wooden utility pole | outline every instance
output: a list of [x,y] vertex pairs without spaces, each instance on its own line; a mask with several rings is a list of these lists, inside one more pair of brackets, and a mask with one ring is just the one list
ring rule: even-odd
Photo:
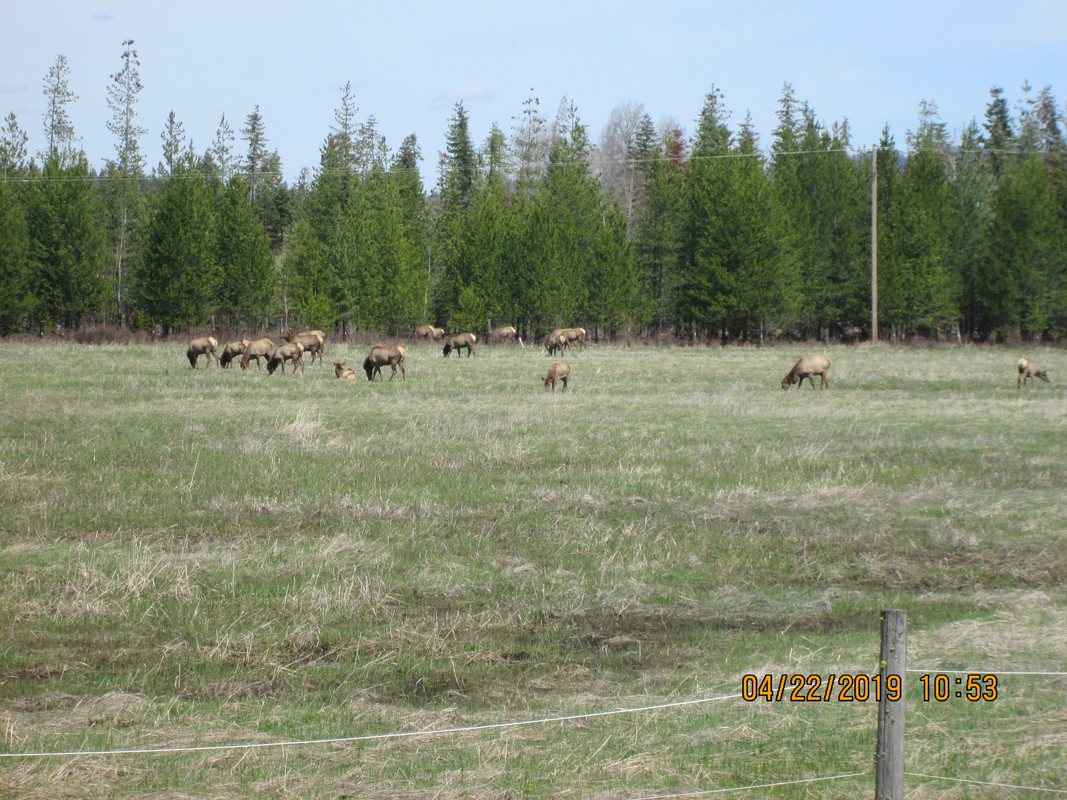
[[877,208],[877,165],[878,149],[876,145],[872,150],[872,199],[871,222],[871,342],[878,343],[878,302],[877,279],[877,221],[878,217]]
[[904,793],[904,738],[906,703],[905,688],[906,650],[906,610],[884,610],[881,616],[881,643],[878,717],[876,763],[876,800],[902,800]]

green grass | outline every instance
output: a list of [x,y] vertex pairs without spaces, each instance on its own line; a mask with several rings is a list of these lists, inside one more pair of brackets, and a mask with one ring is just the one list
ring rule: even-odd
[[[305,740],[488,725],[736,694],[744,674],[873,672],[878,666],[878,611],[894,606],[908,610],[910,667],[1001,672],[1060,670],[1067,661],[1067,456],[1067,353],[1029,350],[1054,382],[1016,390],[1014,351],[833,348],[830,391],[778,389],[799,349],[592,348],[571,355],[571,391],[544,393],[541,381],[551,360],[538,348],[482,347],[475,358],[443,359],[438,348],[410,346],[407,382],[337,381],[329,363],[295,376],[188,367],[183,346],[4,345],[0,359],[0,752],[77,751]],[[104,797],[639,797],[861,772],[862,777],[780,787],[773,797],[847,797],[872,793],[875,704],[730,702],[433,737],[151,755],[0,759],[0,795]],[[909,675],[908,771],[1057,789],[1067,769],[1063,677],[1004,676],[996,703],[922,703],[916,674]],[[909,797],[1000,797],[997,789],[909,778]],[[366,349],[328,344],[326,358],[359,366]]]

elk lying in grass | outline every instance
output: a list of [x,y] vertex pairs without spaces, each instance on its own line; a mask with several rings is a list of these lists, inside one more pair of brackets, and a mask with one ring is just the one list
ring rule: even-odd
[[373,381],[375,373],[384,382],[381,371],[382,366],[389,365],[392,369],[390,381],[394,378],[398,368],[401,372],[405,382],[406,380],[406,371],[404,366],[405,350],[402,346],[395,345],[391,346],[374,346],[365,360],[363,366],[369,380]]
[[237,357],[243,355],[245,348],[251,343],[246,339],[228,341],[224,346],[223,352],[220,361],[221,368],[227,368],[231,362]]
[[206,355],[208,367],[213,359],[218,367],[219,359],[216,353],[218,342],[214,337],[207,336],[192,339],[189,343],[187,353],[191,365],[195,370],[200,355]]
[[297,366],[299,365],[303,374],[304,366],[303,357],[304,349],[302,344],[298,341],[293,341],[279,346],[273,353],[269,359],[267,367],[270,375],[280,366],[282,374],[285,374],[285,361],[288,360],[292,362],[292,374],[295,375]]
[[288,343],[299,342],[303,347],[303,351],[310,354],[312,358],[312,365],[314,364],[316,355],[318,357],[320,364],[323,363],[325,334],[319,330],[308,330],[297,333],[295,333],[290,330],[282,334],[282,338]]
[[1032,382],[1036,378],[1048,383],[1050,383],[1046,370],[1038,370],[1036,363],[1024,357],[1019,360],[1017,367],[1018,369],[1017,388],[1024,386],[1028,380]]
[[475,350],[474,345],[477,340],[476,334],[469,332],[455,334],[448,336],[443,349],[444,357],[448,357],[453,350],[458,351],[463,348],[467,348],[467,358],[475,354]]
[[444,334],[444,330],[428,324],[422,324],[415,327],[415,333],[417,338],[435,342],[440,340]]
[[830,367],[830,361],[826,356],[807,356],[800,358],[794,366],[781,382],[781,389],[786,390],[794,383],[798,383],[798,389],[805,378],[809,380],[814,391],[814,375],[820,375],[821,379],[820,388],[824,389],[829,387],[828,371]]
[[268,358],[268,364],[274,350],[274,343],[268,338],[263,338],[249,343],[245,348],[240,364],[242,370],[246,370],[249,367],[251,359],[255,359],[257,363],[257,369],[261,368],[260,358]]
[[567,391],[568,380],[570,373],[570,365],[566,362],[555,362],[549,368],[548,373],[544,379],[544,384],[546,392],[550,386],[554,393],[557,381],[562,383],[562,391]]
[[343,362],[334,362],[336,378],[343,379],[354,380],[359,376],[351,368],[347,368]]
[[501,343],[506,342],[517,343],[517,329],[513,326],[501,326],[495,328],[491,331],[492,341]]

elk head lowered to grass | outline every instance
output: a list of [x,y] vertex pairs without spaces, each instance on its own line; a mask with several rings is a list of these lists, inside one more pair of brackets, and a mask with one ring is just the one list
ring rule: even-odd
[[1023,357],[1019,361],[1017,366],[1018,370],[1017,384],[1017,388],[1024,386],[1029,379],[1032,383],[1034,378],[1050,383],[1046,370],[1038,370],[1036,364],[1028,358]]
[[798,389],[806,377],[810,382],[813,390],[815,389],[814,382],[814,376],[818,374],[821,378],[820,388],[824,389],[829,387],[829,380],[827,374],[830,367],[830,361],[827,357],[820,355],[816,356],[804,356],[799,360],[781,382],[781,389],[786,390],[794,383],[798,383]]
[[243,355],[245,348],[251,343],[246,339],[228,341],[224,346],[223,352],[220,361],[221,368],[227,368],[231,362],[238,356]]
[[292,363],[292,374],[295,375],[298,364],[303,374],[304,366],[303,357],[304,349],[302,344],[296,340],[279,346],[274,352],[268,361],[268,373],[272,374],[280,365],[282,374],[285,374],[285,361],[289,359]]
[[477,340],[477,336],[471,332],[466,332],[450,335],[447,339],[443,348],[443,353],[444,357],[448,357],[453,350],[458,351],[463,348],[467,348],[467,358],[476,353],[474,345]]
[[402,346],[395,345],[391,346],[374,346],[364,362],[363,367],[366,372],[369,381],[373,381],[375,374],[384,382],[381,371],[382,366],[389,365],[392,369],[390,381],[394,378],[398,368],[401,372],[405,382],[406,380],[406,371],[404,366],[405,350]]
[[212,358],[219,366],[219,359],[216,353],[218,342],[214,337],[208,336],[192,339],[189,343],[187,353],[191,366],[195,369],[200,355],[207,355],[207,364],[210,365]]
[[566,392],[570,373],[570,365],[566,362],[555,362],[549,368],[548,373],[544,379],[544,384],[546,392],[550,386],[554,393],[557,381],[562,383],[562,391]]
[[274,350],[274,343],[268,338],[262,338],[249,343],[245,348],[240,364],[242,370],[245,370],[249,367],[251,359],[255,359],[257,363],[257,369],[261,368],[260,358],[268,358],[268,364]]

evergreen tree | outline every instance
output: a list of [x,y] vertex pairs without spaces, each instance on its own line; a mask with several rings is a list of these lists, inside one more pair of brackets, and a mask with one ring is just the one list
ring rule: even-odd
[[236,138],[223,112],[220,120],[215,137],[209,150],[210,159],[215,169],[218,180],[223,183],[228,183],[235,170],[235,158],[233,154],[234,145]]
[[44,93],[46,100],[46,107],[43,117],[45,134],[48,144],[48,150],[41,154],[43,162],[53,156],[59,156],[61,164],[68,164],[76,160],[74,130],[66,107],[79,99],[69,87],[70,71],[66,57],[60,54],[44,80]]
[[24,212],[11,182],[0,179],[0,336],[6,336],[22,328],[31,309],[30,276],[29,262],[30,240]]
[[221,277],[217,262],[216,223],[212,193],[199,166],[190,154],[175,162],[171,178],[165,182],[150,211],[137,269],[131,277],[131,301],[135,306],[142,324],[161,326],[164,335],[206,323],[216,310]]
[[1003,95],[1003,87],[993,87],[990,92],[992,98],[986,108],[984,128],[986,133],[982,140],[990,161],[993,175],[995,180],[1000,178],[1010,151],[1014,146],[1014,134],[1007,102]]
[[5,119],[5,125],[0,131],[0,176],[12,176],[24,173],[28,167],[28,134],[20,128],[15,112],[10,112]]
[[108,104],[113,116],[108,125],[108,130],[117,137],[115,160],[108,162],[103,175],[102,187],[107,214],[108,242],[113,261],[112,283],[114,291],[114,315],[121,324],[126,318],[126,294],[132,233],[139,225],[144,206],[140,183],[144,175],[144,159],[140,152],[139,137],[147,132],[136,124],[135,106],[142,87],[139,76],[137,53],[132,47],[133,40],[123,41],[123,69],[112,76],[112,81],[108,88]]
[[274,266],[274,259],[266,235],[256,219],[255,209],[249,201],[247,188],[240,176],[233,176],[218,194],[216,201],[217,262],[221,271],[218,301],[220,312],[229,316],[233,324],[247,323],[255,329],[262,329],[266,318],[274,311],[277,289],[277,276]]
[[161,136],[163,144],[163,160],[157,167],[156,171],[158,175],[165,176],[173,175],[178,164],[183,158],[187,159],[192,157],[192,150],[191,145],[187,145],[187,139],[183,125],[176,117],[175,112],[171,109]]
[[981,291],[983,269],[987,261],[986,236],[991,220],[991,206],[994,181],[990,164],[983,156],[980,145],[980,134],[976,123],[972,121],[962,132],[955,161],[951,186],[954,223],[951,250],[955,255],[958,285],[956,301],[960,312],[961,330],[972,336],[982,338],[988,329],[982,314],[983,302]]
[[25,205],[30,244],[31,287],[34,293],[33,312],[37,324],[43,329],[50,329],[57,324],[73,330],[91,318],[101,318],[108,293],[108,261],[103,210],[99,197],[92,185],[87,161],[83,153],[73,162],[65,163],[58,151],[46,161],[43,172],[33,178],[29,186]]

